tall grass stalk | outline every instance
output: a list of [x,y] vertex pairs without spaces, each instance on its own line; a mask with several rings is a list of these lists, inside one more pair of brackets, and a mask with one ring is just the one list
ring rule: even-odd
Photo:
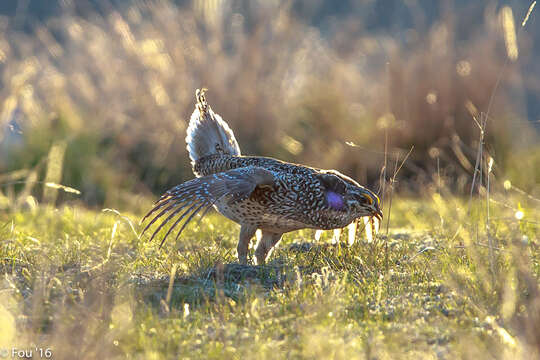
[[389,205],[387,215],[386,230],[385,251],[385,267],[387,272],[389,270],[388,255],[389,228],[391,215],[393,195],[397,176],[399,172],[411,154],[415,146],[412,146],[408,153],[405,155],[398,168],[399,157],[399,153],[396,153],[396,157],[395,161],[393,174],[390,181],[390,188]]

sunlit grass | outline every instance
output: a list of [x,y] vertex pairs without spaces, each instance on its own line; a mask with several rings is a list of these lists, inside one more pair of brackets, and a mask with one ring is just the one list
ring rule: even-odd
[[[177,244],[170,240],[160,252],[156,244],[137,237],[139,215],[96,211],[67,207],[59,210],[43,206],[33,210],[1,215],[0,252],[3,289],[0,293],[1,347],[51,347],[56,358],[110,358],[130,356],[143,359],[160,358],[397,358],[455,357],[506,358],[529,355],[539,331],[532,322],[538,319],[538,300],[531,295],[538,290],[539,263],[537,209],[523,208],[524,218],[518,222],[513,216],[513,209],[495,205],[491,209],[496,250],[496,274],[490,274],[488,251],[481,221],[481,203],[474,204],[471,216],[467,216],[467,201],[435,194],[432,199],[414,200],[394,198],[390,237],[379,236],[369,244],[360,232],[353,246],[347,246],[348,233],[343,232],[339,245],[331,245],[332,232],[325,232],[319,241],[314,240],[315,231],[307,230],[286,234],[267,267],[234,266],[238,226],[216,214],[187,228]],[[168,302],[169,276],[174,266],[177,273]],[[385,241],[388,241],[388,269],[386,265]]]
[[[433,14],[429,2],[417,6],[409,3],[391,15],[397,19],[411,18],[418,19],[404,29],[400,19],[396,28],[370,28],[374,2],[358,2],[351,13],[330,21],[336,26],[315,26],[293,3],[263,0],[237,6],[229,1],[185,1],[181,7],[173,1],[124,1],[104,9],[88,4],[81,16],[62,0],[66,10],[46,22],[32,24],[32,31],[22,32],[16,19],[0,19],[0,76],[3,86],[0,98],[0,174],[33,168],[47,156],[65,161],[61,175],[51,167],[38,178],[80,189],[85,203],[113,206],[129,202],[129,194],[143,190],[158,192],[192,176],[183,141],[189,117],[193,110],[195,88],[208,87],[211,106],[232,126],[244,154],[269,156],[322,168],[337,168],[363,183],[374,182],[384,160],[385,133],[389,133],[388,150],[392,155],[416,147],[401,175],[425,183],[440,166],[441,175],[461,192],[470,174],[479,133],[471,117],[487,110],[496,80],[501,79],[489,115],[489,154],[496,159],[496,176],[506,176],[528,192],[538,192],[540,151],[525,108],[525,98],[534,94],[539,76],[524,64],[536,63],[534,51],[519,51],[518,45],[534,42],[534,32],[512,18],[535,17],[532,8],[524,15],[519,8],[452,5],[444,12]],[[499,50],[504,45],[520,65],[502,69],[507,56]],[[315,2],[312,14],[330,10],[323,3]],[[0,208],[4,208],[6,187],[0,184]],[[55,201],[56,190],[46,189],[46,200]],[[20,17],[32,19],[33,15],[22,13]],[[44,179],[60,177],[62,181]]]

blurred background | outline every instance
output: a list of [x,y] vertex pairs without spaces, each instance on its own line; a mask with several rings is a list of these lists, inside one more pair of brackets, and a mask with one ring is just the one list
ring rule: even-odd
[[232,126],[244,154],[263,155],[323,168],[335,168],[376,189],[381,186],[381,171],[387,158],[388,178],[396,160],[415,147],[399,174],[399,192],[421,195],[442,184],[456,194],[469,194],[476,159],[482,118],[488,119],[483,159],[494,158],[495,188],[507,181],[535,196],[540,193],[540,28],[535,9],[523,28],[522,22],[531,3],[527,1],[409,0],[318,1],[222,0],[2,0],[0,8],[0,209],[39,203],[82,202],[89,206],[133,207],[141,197],[150,197],[193,177],[185,147],[185,130],[194,106],[195,88],[207,87],[210,105]]

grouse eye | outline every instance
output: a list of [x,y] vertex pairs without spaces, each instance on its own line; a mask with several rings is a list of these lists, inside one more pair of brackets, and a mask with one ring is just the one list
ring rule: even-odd
[[355,197],[359,203],[363,205],[367,204],[368,205],[372,205],[373,203],[373,199],[367,195],[357,194]]
[[366,197],[360,194],[355,194],[355,198],[360,204],[364,204],[368,203],[368,201]]

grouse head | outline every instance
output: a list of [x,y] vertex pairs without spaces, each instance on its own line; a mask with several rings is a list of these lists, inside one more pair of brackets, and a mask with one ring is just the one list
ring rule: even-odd
[[350,178],[334,170],[328,170],[320,172],[317,176],[322,186],[327,207],[338,212],[347,212],[352,219],[369,216],[374,216],[380,221],[383,216],[379,197],[371,191],[363,187]]

